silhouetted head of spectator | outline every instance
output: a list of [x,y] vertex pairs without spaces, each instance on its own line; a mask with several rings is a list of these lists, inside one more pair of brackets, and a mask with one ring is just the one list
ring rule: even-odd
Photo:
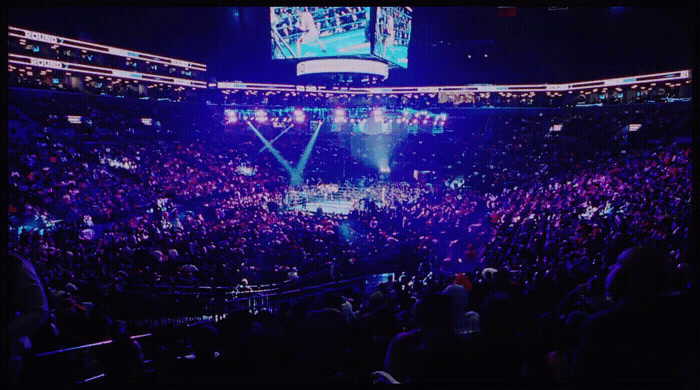
[[390,287],[388,283],[382,283],[378,285],[378,290],[385,296],[389,294]]
[[676,286],[679,291],[690,290],[692,286],[692,266],[688,263],[683,262],[679,264],[676,268]]
[[470,280],[468,276],[463,273],[461,273],[456,275],[454,282],[454,284],[463,286],[464,287],[466,291],[470,291],[472,289],[472,285]]
[[664,254],[655,248],[638,246],[624,250],[618,257],[606,279],[606,287],[610,296],[616,301],[621,299],[638,300],[647,299],[668,292],[670,288],[668,260]]
[[102,363],[107,383],[135,383],[140,381],[145,371],[145,365],[143,353],[140,345],[136,340],[132,340],[127,333],[119,333],[113,338],[111,343],[107,346],[105,353],[105,358]]
[[605,280],[597,275],[595,275],[589,279],[587,283],[587,288],[590,295],[598,297],[604,296],[605,292]]
[[256,313],[254,317],[256,322],[258,322],[263,328],[270,329],[277,329],[282,327],[282,323],[279,315],[276,314],[267,310],[262,310]]
[[205,324],[196,328],[192,336],[192,349],[195,355],[196,359],[203,360],[210,360],[216,357],[217,350],[219,343],[219,335],[216,329],[212,325]]
[[497,293],[487,296],[484,300],[481,307],[480,316],[481,331],[487,334],[506,338],[512,335],[515,329],[517,316],[515,312],[515,305],[510,297],[504,294]]
[[321,375],[329,375],[338,371],[346,351],[348,344],[348,334],[349,330],[347,322],[344,316],[338,311],[330,309],[324,309],[320,310],[312,310],[303,322],[302,338],[306,351],[300,351],[309,365]]
[[339,310],[341,309],[343,303],[343,299],[340,295],[333,292],[327,292],[323,294],[323,308],[327,308]]
[[422,299],[415,304],[415,323],[418,328],[432,332],[453,332],[455,327],[451,298],[439,293],[429,293]]
[[239,309],[234,311],[227,315],[227,317],[219,322],[222,332],[242,332],[248,329],[254,328],[255,326],[254,316],[246,309]]
[[377,308],[371,313],[370,320],[370,327],[374,340],[390,340],[397,332],[396,315],[395,317],[393,310],[388,306],[384,305]]

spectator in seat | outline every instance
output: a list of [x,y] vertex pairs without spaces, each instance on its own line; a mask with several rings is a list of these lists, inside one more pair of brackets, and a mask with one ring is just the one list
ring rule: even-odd
[[457,274],[453,283],[446,287],[443,294],[452,298],[452,306],[456,330],[460,331],[464,329],[466,325],[466,319],[465,315],[467,311],[468,299],[468,291],[470,291],[472,287],[471,282],[465,274]]
[[49,318],[48,302],[41,282],[34,267],[29,261],[10,252],[6,261],[7,290],[8,294],[7,306],[7,316],[8,320],[7,331],[3,337],[3,345],[9,346],[9,383],[18,383],[21,370],[23,357],[26,351],[32,347],[29,337]]
[[136,340],[132,340],[128,334],[124,333],[118,333],[107,347],[105,353],[105,357],[102,361],[106,382],[115,384],[136,383],[143,383],[146,379],[146,374],[144,358],[142,349],[140,345]]
[[573,359],[573,379],[578,382],[613,383],[642,383],[685,384],[698,383],[697,327],[698,309],[689,299],[688,295],[678,293],[671,290],[669,261],[661,252],[653,248],[637,246],[627,249],[619,255],[606,281],[608,293],[617,302],[614,309],[593,315],[583,324],[581,338]]
[[461,382],[468,374],[467,364],[470,360],[471,349],[466,347],[463,341],[454,334],[454,319],[451,298],[439,293],[432,293],[427,295],[414,306],[416,328],[407,332],[400,333],[391,341],[385,359],[384,370],[401,383],[432,383],[439,382],[452,383]]

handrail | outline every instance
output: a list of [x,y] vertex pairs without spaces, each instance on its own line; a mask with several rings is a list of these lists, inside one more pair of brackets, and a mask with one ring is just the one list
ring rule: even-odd
[[[281,297],[288,295],[316,289],[321,289],[330,286],[337,286],[361,280],[366,280],[370,275],[366,275],[343,280],[330,282],[318,285],[310,286],[288,291],[273,294],[259,295],[252,297],[237,298],[225,302],[229,303],[247,300],[253,298],[258,299],[258,298]],[[113,342],[113,339],[104,341],[77,346],[65,348],[58,350],[35,354],[34,357],[40,357],[54,355],[62,353],[87,349],[107,345]],[[147,333],[129,337],[133,340],[149,337],[153,335],[152,333]],[[192,326],[209,322],[211,321],[199,321],[187,325]]]
[[[67,352],[81,350],[99,346],[107,345],[113,342],[113,340],[107,340],[100,342],[94,343],[73,347],[66,348],[58,350],[36,354],[34,357],[39,357],[52,355]],[[141,338],[153,336],[151,332],[146,334],[136,335],[129,337],[134,340]]]
[[358,277],[340,281],[336,281],[325,283],[320,285],[310,286],[288,291],[278,293],[263,295],[258,295],[254,297],[235,298],[235,299],[225,302],[230,303],[246,300],[253,298],[259,299],[260,298],[280,297],[282,296],[301,292],[314,289],[320,289],[328,286],[335,285],[335,286],[359,280],[366,279],[369,275]]

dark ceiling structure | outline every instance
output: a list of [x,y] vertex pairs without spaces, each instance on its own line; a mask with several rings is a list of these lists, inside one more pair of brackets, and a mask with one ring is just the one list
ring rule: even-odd
[[[556,10],[548,7],[518,7],[507,9],[495,7],[414,7],[408,69],[393,69],[385,85],[446,85],[484,83],[501,84],[558,83],[692,68],[697,23],[695,9],[681,6],[663,7],[561,7]],[[266,7],[196,7],[192,8],[152,7],[37,7],[31,8],[9,8],[8,25],[146,52],[207,63],[209,80],[281,83],[294,83],[296,79],[294,63],[270,59],[269,12]]]

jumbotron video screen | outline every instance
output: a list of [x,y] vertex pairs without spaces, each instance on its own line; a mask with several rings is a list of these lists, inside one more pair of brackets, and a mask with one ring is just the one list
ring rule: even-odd
[[371,55],[371,45],[370,7],[270,7],[272,59],[296,59],[364,55]]
[[389,62],[404,68],[408,67],[408,47],[410,39],[412,20],[411,14],[412,10],[408,7],[377,7],[376,11],[375,32],[375,41],[373,54]]

